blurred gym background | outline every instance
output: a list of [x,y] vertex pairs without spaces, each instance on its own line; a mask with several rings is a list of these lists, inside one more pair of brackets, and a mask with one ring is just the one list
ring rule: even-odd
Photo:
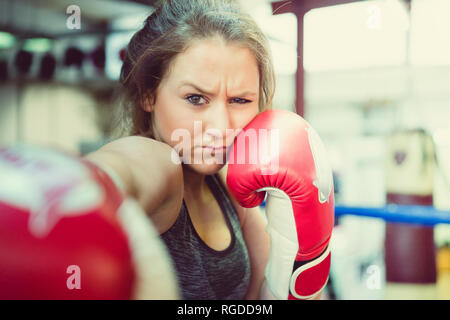
[[[450,0],[297,0],[291,1],[243,0],[242,4],[254,18],[269,38],[277,75],[277,90],[273,107],[296,111],[307,119],[323,138],[333,165],[337,205],[381,207],[387,203],[424,204],[442,210],[450,210]],[[121,134],[120,111],[116,90],[124,49],[131,36],[153,10],[153,0],[0,0],[0,145],[22,142],[48,146],[81,154],[89,152]],[[331,274],[324,298],[333,299],[450,299],[450,226],[439,223],[433,226],[388,223],[381,219],[345,215],[337,218],[332,241],[333,248]]]

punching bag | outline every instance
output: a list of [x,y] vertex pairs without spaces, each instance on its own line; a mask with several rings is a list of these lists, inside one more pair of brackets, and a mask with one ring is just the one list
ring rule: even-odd
[[[433,139],[423,130],[417,129],[396,132],[389,136],[387,141],[386,186],[386,203],[391,204],[433,206],[433,183],[435,160]],[[413,224],[393,223],[386,223],[385,246],[385,256],[387,291],[390,284],[405,284],[406,286],[395,285],[390,287],[402,288],[393,299],[416,298],[420,299],[430,297],[430,291],[424,290],[424,285],[436,283],[436,252],[434,240],[433,227]]]

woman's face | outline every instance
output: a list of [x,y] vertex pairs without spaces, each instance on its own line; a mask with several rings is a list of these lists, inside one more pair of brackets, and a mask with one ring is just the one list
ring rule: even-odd
[[168,144],[177,150],[182,158],[184,163],[197,172],[204,174],[212,174],[221,169],[226,162],[226,155],[239,129],[243,128],[259,113],[259,74],[257,62],[249,48],[235,44],[227,44],[220,37],[196,41],[184,52],[178,55],[172,62],[166,75],[161,82],[156,95],[155,105],[144,106],[147,111],[153,112],[153,126],[156,139]]

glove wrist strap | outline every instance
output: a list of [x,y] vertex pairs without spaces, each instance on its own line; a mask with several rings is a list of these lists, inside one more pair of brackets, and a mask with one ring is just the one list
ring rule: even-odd
[[290,290],[289,299],[300,299],[305,300],[314,298],[325,287],[328,279],[331,257],[330,248],[329,244],[322,254],[313,260],[307,262],[296,268],[291,277],[290,284]]

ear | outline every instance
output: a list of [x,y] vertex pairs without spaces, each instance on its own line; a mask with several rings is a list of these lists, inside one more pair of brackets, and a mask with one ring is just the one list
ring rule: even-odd
[[141,105],[143,110],[147,112],[153,112],[154,110],[154,99],[152,99],[149,95],[145,95],[142,100]]

